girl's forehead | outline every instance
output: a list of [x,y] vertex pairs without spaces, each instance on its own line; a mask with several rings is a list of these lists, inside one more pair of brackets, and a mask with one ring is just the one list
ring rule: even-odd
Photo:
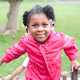
[[48,19],[48,17],[43,13],[35,13],[37,14],[33,14],[31,17],[31,19],[36,19],[41,18],[44,19],[42,18]]
[[35,14],[31,16],[30,21],[30,22],[41,21],[39,22],[45,21],[49,21],[45,14]]

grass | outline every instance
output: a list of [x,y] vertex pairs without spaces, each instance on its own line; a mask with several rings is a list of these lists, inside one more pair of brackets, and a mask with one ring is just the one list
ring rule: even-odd
[[[19,12],[18,21],[19,29],[15,34],[9,35],[3,36],[5,35],[0,35],[0,56],[2,56],[7,48],[9,47],[19,40],[22,35],[24,35],[25,32],[24,29],[22,22],[22,14],[23,14],[25,10],[29,10],[30,9],[36,4],[44,5],[49,4],[53,6],[55,11],[56,19],[56,28],[55,26],[56,31],[62,32],[61,31],[66,33],[67,34],[68,34],[75,37],[76,39],[77,45],[78,43],[79,50],[80,52],[80,39],[79,41],[80,35],[80,25],[79,27],[80,23],[80,4],[67,4],[51,3],[44,3],[40,2],[42,3],[35,2],[35,4],[32,2],[28,3],[30,2],[23,2],[20,7]],[[17,60],[14,60],[16,61],[10,63],[6,65],[6,69],[5,66],[5,65],[0,66],[0,74],[2,75],[6,75],[12,71],[19,65],[22,63],[25,57],[26,56],[23,56]],[[0,24],[5,24],[7,20],[6,16],[5,15],[7,14],[9,5],[7,2],[0,2]],[[70,64],[70,63],[66,56],[65,55],[64,53],[62,56],[63,62],[62,61],[63,67],[64,70],[69,70]],[[5,10],[6,8],[6,12]]]

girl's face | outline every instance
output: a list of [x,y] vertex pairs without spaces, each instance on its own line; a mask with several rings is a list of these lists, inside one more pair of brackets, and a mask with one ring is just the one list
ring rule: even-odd
[[50,23],[48,19],[45,14],[41,13],[39,14],[35,14],[31,16],[29,23],[28,29],[31,34],[34,38],[35,39],[39,42],[44,42],[48,37],[51,31],[52,26],[50,26]]

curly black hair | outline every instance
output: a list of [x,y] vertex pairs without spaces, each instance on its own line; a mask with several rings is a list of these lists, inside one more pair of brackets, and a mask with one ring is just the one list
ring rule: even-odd
[[52,21],[55,21],[55,17],[53,9],[50,5],[46,5],[48,6],[43,7],[43,10],[45,14],[48,18],[48,19],[52,19]]
[[23,24],[28,27],[29,22],[32,15],[35,14],[36,14],[40,13],[38,14],[43,13],[48,17],[46,18],[53,20],[51,21],[55,21],[55,17],[53,9],[50,5],[44,6],[46,7],[42,7],[38,5],[34,7],[29,11],[25,11],[23,15]]

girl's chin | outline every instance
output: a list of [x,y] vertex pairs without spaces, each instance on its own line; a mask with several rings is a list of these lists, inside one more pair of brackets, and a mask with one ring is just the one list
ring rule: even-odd
[[42,43],[43,42],[47,39],[43,38],[42,39],[40,38],[35,40],[37,40],[37,41]]

